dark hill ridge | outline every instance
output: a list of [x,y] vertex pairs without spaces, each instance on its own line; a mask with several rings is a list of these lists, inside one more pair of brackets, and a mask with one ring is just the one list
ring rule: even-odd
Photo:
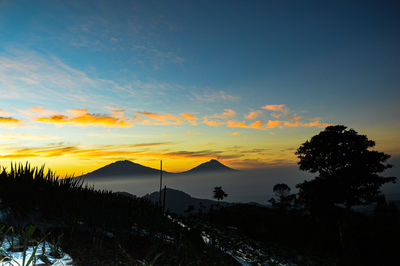
[[[81,176],[85,178],[96,178],[119,177],[128,177],[151,176],[159,176],[161,170],[148,167],[126,160],[122,161],[117,161]],[[213,159],[207,162],[201,164],[185,172],[175,174],[192,174],[203,173],[216,172],[231,171],[235,171],[235,170],[224,165],[218,161]],[[171,175],[172,173],[167,172],[163,170],[163,174]]]
[[[204,212],[209,210],[211,206],[217,207],[218,206],[228,206],[231,204],[226,202],[220,201],[220,202],[208,199],[201,199],[192,197],[188,194],[182,191],[174,189],[167,188],[166,193],[166,209],[174,213],[181,214],[185,214],[185,210],[189,209],[189,206],[193,206],[193,212],[196,213],[200,211]],[[152,202],[157,203],[159,202],[159,192],[157,191],[150,194],[147,194],[143,197],[151,200]],[[164,198],[164,190],[161,191],[162,198]]]

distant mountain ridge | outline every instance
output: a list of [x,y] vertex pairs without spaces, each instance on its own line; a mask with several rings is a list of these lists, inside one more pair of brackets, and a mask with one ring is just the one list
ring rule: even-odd
[[[85,178],[89,177],[90,178],[100,178],[116,176],[145,176],[152,175],[157,176],[160,174],[160,170],[144,166],[140,164],[135,163],[128,160],[122,161],[117,161],[100,168],[88,173],[81,176]],[[163,171],[164,174],[168,172]]]
[[[117,161],[85,174],[79,177],[88,178],[96,178],[119,177],[128,177],[151,176],[160,176],[160,170],[132,162],[128,160],[124,160],[122,161]],[[171,173],[163,170],[163,174],[171,175],[173,174],[177,175],[184,174],[193,174],[215,172],[222,172],[237,171],[224,165],[216,160],[213,159],[209,161],[201,164],[187,171],[179,173]]]
[[235,171],[235,170],[231,168],[226,166],[218,161],[214,159],[213,159],[209,161],[201,164],[187,171],[181,173],[188,174],[196,173],[209,172],[216,172],[231,171]]

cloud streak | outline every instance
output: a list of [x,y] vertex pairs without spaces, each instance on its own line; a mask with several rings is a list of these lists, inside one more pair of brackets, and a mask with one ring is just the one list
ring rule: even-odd
[[260,110],[256,110],[258,111],[253,111],[249,113],[244,117],[247,119],[254,119],[258,117],[262,114],[262,111]]
[[235,116],[236,115],[236,111],[235,111],[231,109],[224,109],[224,112],[220,114],[215,114],[209,117],[212,118],[223,119],[227,119]]
[[[209,126],[213,126],[214,127],[224,125],[227,127],[236,128],[252,129],[263,130],[267,130],[277,128],[309,127],[318,127],[323,128],[331,124],[324,123],[319,119],[315,119],[310,122],[301,122],[302,117],[294,113],[290,113],[290,109],[284,104],[278,105],[266,105],[261,108],[276,113],[269,114],[277,120],[268,120],[266,123],[262,120],[258,120],[251,123],[247,123],[246,121],[241,121],[229,119],[237,114],[233,109],[225,109],[224,108],[225,112],[208,116],[203,116],[203,123]],[[249,113],[244,117],[247,119],[252,120],[256,118],[262,114],[262,110],[257,110]],[[211,120],[208,118],[214,118]]]
[[[196,121],[200,118],[190,113],[180,113],[178,117],[178,115],[174,115],[170,113],[162,114],[150,112],[144,111],[146,112],[136,112],[141,116],[136,116],[135,118],[135,122],[145,125],[158,125],[156,126],[165,125],[182,125],[188,123],[195,126],[199,123]],[[144,117],[148,119],[146,119],[142,118]]]
[[271,111],[279,111],[285,113],[289,112],[288,111],[288,108],[283,104],[279,104],[281,105],[266,105],[260,108]]
[[197,121],[199,118],[196,116],[189,113],[181,113],[180,115],[186,119],[189,123],[193,125],[197,125],[198,124]]
[[198,102],[202,102],[211,103],[224,101],[231,102],[237,101],[241,98],[238,96],[232,95],[222,90],[219,91],[205,91],[201,94],[195,93],[191,93],[193,94],[188,97],[193,101]]
[[[235,110],[227,108],[221,113],[215,113],[211,115],[202,116],[202,120],[191,112],[183,112],[176,115],[172,113],[158,113],[146,111],[140,111],[131,119],[125,115],[125,110],[114,107],[104,107],[109,110],[110,114],[102,114],[90,113],[88,109],[67,109],[65,113],[61,113],[39,106],[34,106],[24,110],[16,109],[22,114],[30,118],[33,122],[44,123],[48,123],[56,125],[71,125],[81,127],[129,128],[135,124],[140,125],[171,126],[188,125],[196,126],[200,123],[212,127],[225,126],[231,128],[237,128],[263,130],[267,130],[277,128],[316,127],[323,128],[331,124],[323,123],[320,118],[314,118],[305,123],[302,117],[295,113],[291,113],[288,107],[284,105],[267,105],[262,107],[263,109],[279,113],[270,113],[276,119],[262,120],[257,120],[252,122],[233,119],[237,114]],[[0,116],[0,124],[8,124],[12,125],[23,126],[25,121],[11,117],[4,117]],[[245,116],[248,120],[252,120],[262,114],[262,110],[257,110],[249,113]],[[1,110],[5,115],[6,111]]]
[[[113,96],[111,100],[120,105],[128,99],[134,96],[138,96],[137,91],[141,91],[139,96],[143,99],[150,97],[154,100],[155,96],[160,96],[164,90],[182,90],[182,86],[168,84],[155,81],[151,83],[142,82],[141,80],[134,80],[126,81],[107,79],[100,77],[95,73],[82,71],[67,64],[58,57],[46,54],[42,54],[32,51],[12,49],[8,49],[6,52],[0,53],[0,99],[15,100],[21,101],[28,98],[30,102],[40,103],[50,100],[57,103],[64,104],[72,102],[81,104],[92,108],[96,107],[100,104],[105,105],[110,104],[110,95]],[[48,114],[42,114],[40,115],[51,116]]]
[[113,159],[118,158],[123,159],[128,157],[147,158],[159,158],[182,159],[198,158],[209,159],[213,158],[220,159],[238,158],[244,156],[241,153],[232,154],[219,150],[173,150],[169,148],[165,149],[138,149],[136,148],[155,147],[162,145],[172,145],[175,143],[164,142],[166,143],[144,143],[121,145],[107,145],[91,147],[87,147],[76,145],[67,145],[63,143],[53,144],[41,147],[3,148],[3,151],[0,155],[0,159],[21,159],[39,157],[47,158],[52,157],[60,157],[64,156],[73,157],[80,159],[106,159],[112,157]]
[[176,116],[170,113],[165,114],[161,114],[149,112],[138,112],[138,114],[149,119],[144,119],[138,116],[136,116],[136,122],[138,122],[145,125],[182,125],[184,122],[182,117]]
[[55,136],[41,135],[35,134],[21,133],[17,134],[11,133],[3,133],[1,134],[0,135],[0,139],[9,140],[49,140],[60,139],[63,137]]
[[21,123],[24,121],[15,118],[9,117],[0,117],[0,124],[3,123],[7,124],[10,123]]
[[95,114],[89,113],[87,109],[72,109],[67,111],[68,114],[69,112],[69,116],[61,114],[57,114],[46,117],[36,117],[35,121],[43,123],[50,123],[58,125],[70,124],[70,125],[83,127],[92,126],[97,127],[120,128],[127,128],[132,126],[132,124],[127,123],[127,118],[123,114],[123,110],[114,111],[113,115]]
[[226,126],[228,127],[239,128],[245,128],[256,129],[260,129],[260,128],[263,123],[263,121],[256,121],[250,124],[246,124],[246,122],[242,122],[234,120],[230,120],[226,122]]
[[0,116],[0,127],[15,128],[26,127],[25,121],[16,118],[10,117],[6,117]]

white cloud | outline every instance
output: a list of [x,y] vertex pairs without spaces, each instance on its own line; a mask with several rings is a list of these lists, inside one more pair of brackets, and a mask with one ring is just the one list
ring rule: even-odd
[[119,105],[130,97],[136,96],[143,97],[151,97],[160,96],[166,91],[183,89],[182,86],[169,84],[155,81],[145,82],[135,79],[123,84],[113,80],[106,79],[92,75],[68,65],[59,58],[54,56],[48,56],[29,51],[12,50],[5,53],[0,53],[0,99],[20,100],[28,100],[37,104],[42,104],[50,102],[54,105],[56,103],[68,103],[69,107],[72,103],[77,106],[83,106],[96,108],[100,105]]

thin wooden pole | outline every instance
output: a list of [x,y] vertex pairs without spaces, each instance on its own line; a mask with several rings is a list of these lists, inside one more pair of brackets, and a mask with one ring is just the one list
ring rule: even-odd
[[162,159],[160,162],[160,182],[159,197],[159,205],[161,208],[162,204],[162,200],[160,199],[162,199],[161,195],[162,191]]
[[163,202],[163,212],[165,212],[166,204],[166,191],[167,193],[166,188],[166,184],[164,187]]

